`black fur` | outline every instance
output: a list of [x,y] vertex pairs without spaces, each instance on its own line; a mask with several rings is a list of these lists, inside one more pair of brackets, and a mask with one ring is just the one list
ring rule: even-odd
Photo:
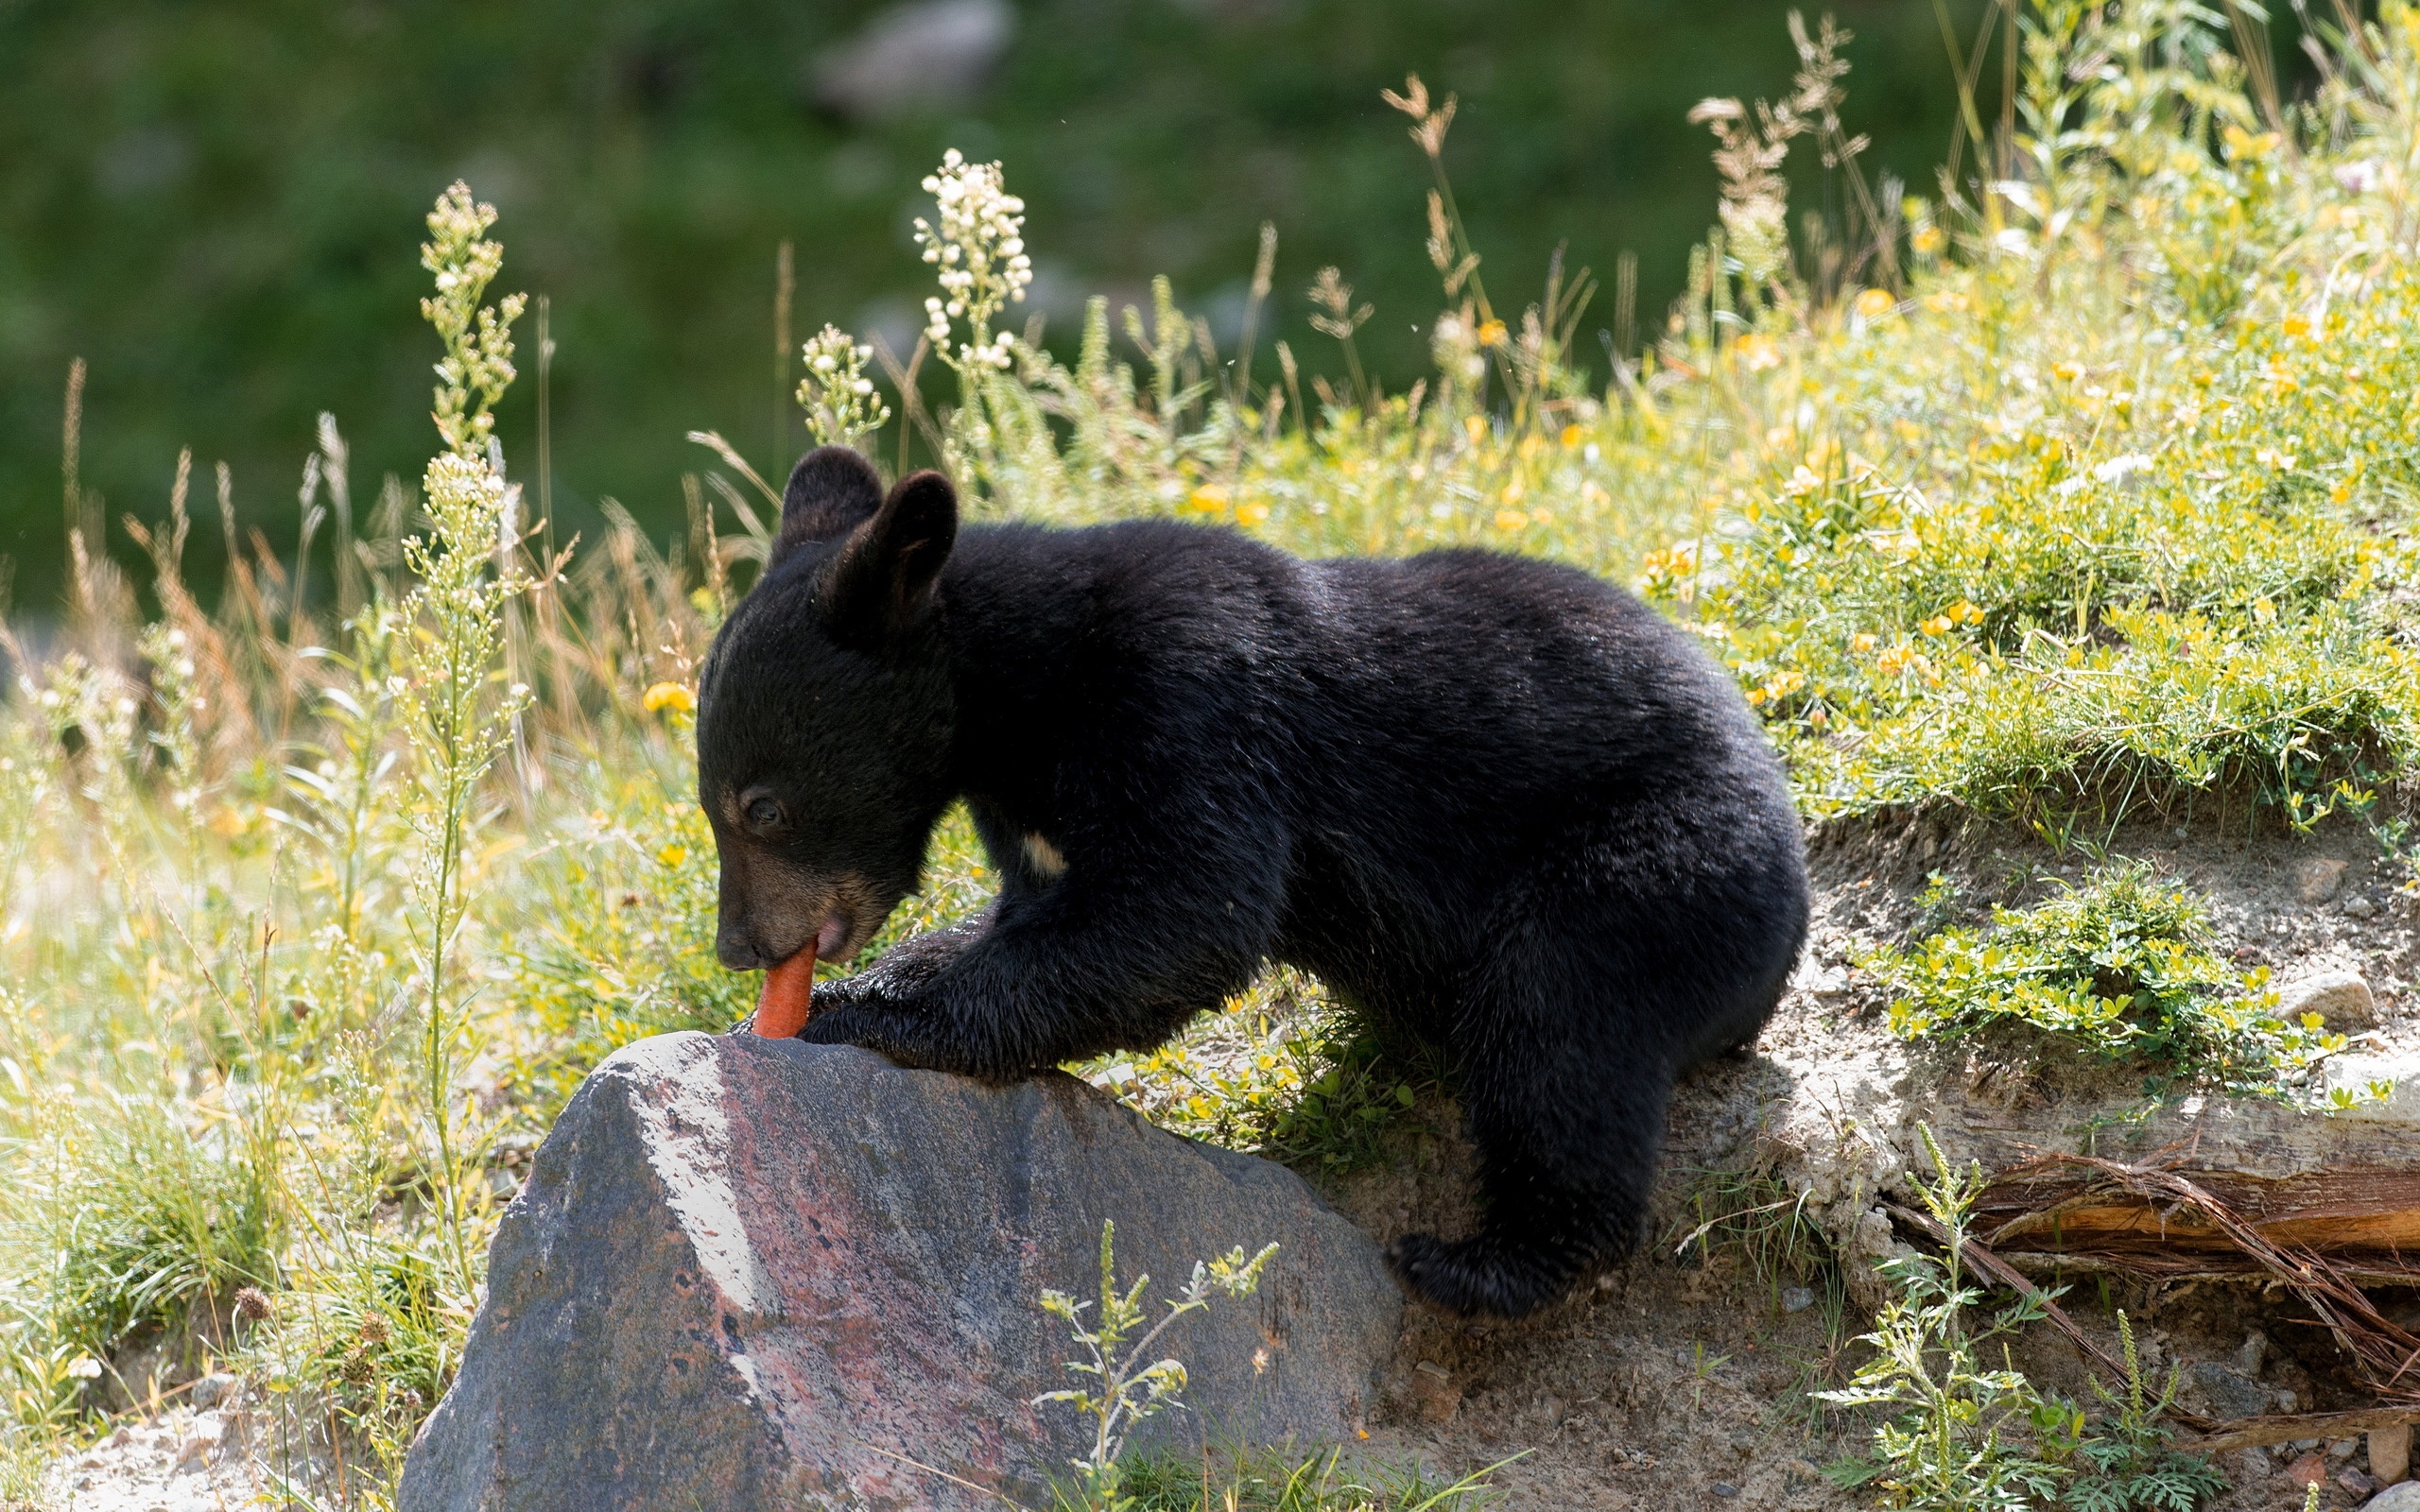
[[908,478],[886,501],[863,460],[830,447],[804,458],[791,479],[776,559],[718,637],[701,680],[700,782],[724,860],[721,958],[735,969],[771,965],[821,934],[827,954],[856,950],[915,883],[931,825],[963,797],[1003,882],[998,902],[975,921],[907,942],[857,976],[820,987],[806,1040],[866,1045],[904,1061],[1000,1081],[1111,1049],[1148,1050],[1278,960],[1310,971],[1348,1004],[1449,1048],[1482,1171],[1484,1219],[1473,1238],[1405,1237],[1389,1258],[1415,1292],[1454,1312],[1517,1315],[1557,1298],[1582,1272],[1637,1241],[1674,1078],[1691,1064],[1754,1041],[1801,950],[1807,910],[1801,830],[1773,751],[1728,678],[1685,634],[1622,592],[1570,568],[1473,550],[1306,563],[1236,534],[1150,520],[1068,531],[1011,524],[956,530],[953,495],[935,473]]

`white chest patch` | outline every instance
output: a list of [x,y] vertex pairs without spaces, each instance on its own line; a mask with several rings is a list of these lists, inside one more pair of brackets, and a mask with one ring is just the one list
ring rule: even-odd
[[1040,833],[1032,833],[1026,836],[1023,847],[1026,857],[1036,872],[1046,879],[1054,879],[1064,873],[1067,868],[1067,863],[1063,853]]

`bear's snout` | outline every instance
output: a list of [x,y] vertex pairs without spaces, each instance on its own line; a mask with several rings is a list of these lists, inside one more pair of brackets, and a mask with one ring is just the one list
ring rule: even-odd
[[795,868],[763,856],[735,857],[726,847],[718,906],[715,951],[721,965],[731,971],[769,970],[810,948],[821,960],[846,961],[862,949],[888,910],[872,907],[871,883],[855,873],[816,881]]

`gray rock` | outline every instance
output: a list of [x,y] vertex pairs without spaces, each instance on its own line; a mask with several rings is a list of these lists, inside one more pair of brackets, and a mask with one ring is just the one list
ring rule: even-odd
[[2279,994],[2279,1011],[2291,1020],[2307,1013],[2318,1013],[2332,1029],[2366,1027],[2374,1021],[2376,1010],[2374,996],[2364,978],[2351,971],[2330,971],[2297,979],[2281,987]]
[[1187,1366],[1189,1414],[1166,1413],[1150,1426],[1171,1442],[1219,1435],[1351,1439],[1377,1369],[1392,1350],[1402,1304],[1373,1243],[1280,1166],[1168,1136],[1075,1079],[1054,1074],[1005,1089],[895,1066],[865,1051],[688,1032],[638,1042],[600,1065],[558,1121],[493,1242],[487,1299],[473,1326],[458,1378],[408,1455],[399,1500],[404,1512],[604,1512],[608,1509],[994,1508],[994,1491],[1046,1506],[1046,1480],[1090,1442],[1070,1407],[1030,1397],[1080,1382],[1063,1367],[1080,1349],[1035,1304],[1044,1287],[1096,1296],[1101,1222],[1115,1218],[1120,1281],[1150,1272],[1154,1316],[1201,1258],[1274,1241],[1282,1246],[1254,1297],[1220,1300],[1173,1326],[1155,1349]]
[[2223,1419],[2256,1417],[2267,1413],[2271,1404],[2270,1392],[2240,1373],[2214,1362],[2195,1362],[2189,1368],[2190,1382],[2209,1407],[2211,1416]]
[[1013,38],[1017,16],[1006,0],[915,0],[881,10],[856,35],[816,56],[809,69],[809,91],[816,104],[852,120],[875,120],[948,111],[968,104],[978,94]]
[[2387,1487],[2362,1505],[2361,1512],[2420,1512],[2420,1481],[2405,1481]]

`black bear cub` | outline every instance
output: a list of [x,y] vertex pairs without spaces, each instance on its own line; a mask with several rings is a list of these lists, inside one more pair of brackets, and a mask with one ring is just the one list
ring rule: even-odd
[[826,446],[796,466],[768,570],[721,631],[703,668],[698,731],[700,796],[721,855],[717,954],[732,970],[770,969],[810,945],[828,960],[854,955],[918,881],[930,831],[962,798],[1002,879],[997,902],[976,919],[905,942],[857,976],[819,987],[804,1040],[865,1046],[904,1063],[1004,1082],[1067,1060],[1159,1045],[1277,961],[1312,972],[1345,1003],[1447,1048],[1480,1162],[1484,1215],[1471,1237],[1406,1236],[1388,1254],[1409,1289],[1454,1313],[1522,1315],[1639,1238],[1673,1080],[1694,1062],[1749,1046],[1773,1009],[1801,948],[1808,911],[1801,830],[1774,753],[1728,677],[1683,632],[1621,591],[1566,567],[1475,550],[1306,562],[1229,531],[1145,520],[1070,531],[1010,524],[959,529],[951,484],[923,472],[889,492],[857,453]]

